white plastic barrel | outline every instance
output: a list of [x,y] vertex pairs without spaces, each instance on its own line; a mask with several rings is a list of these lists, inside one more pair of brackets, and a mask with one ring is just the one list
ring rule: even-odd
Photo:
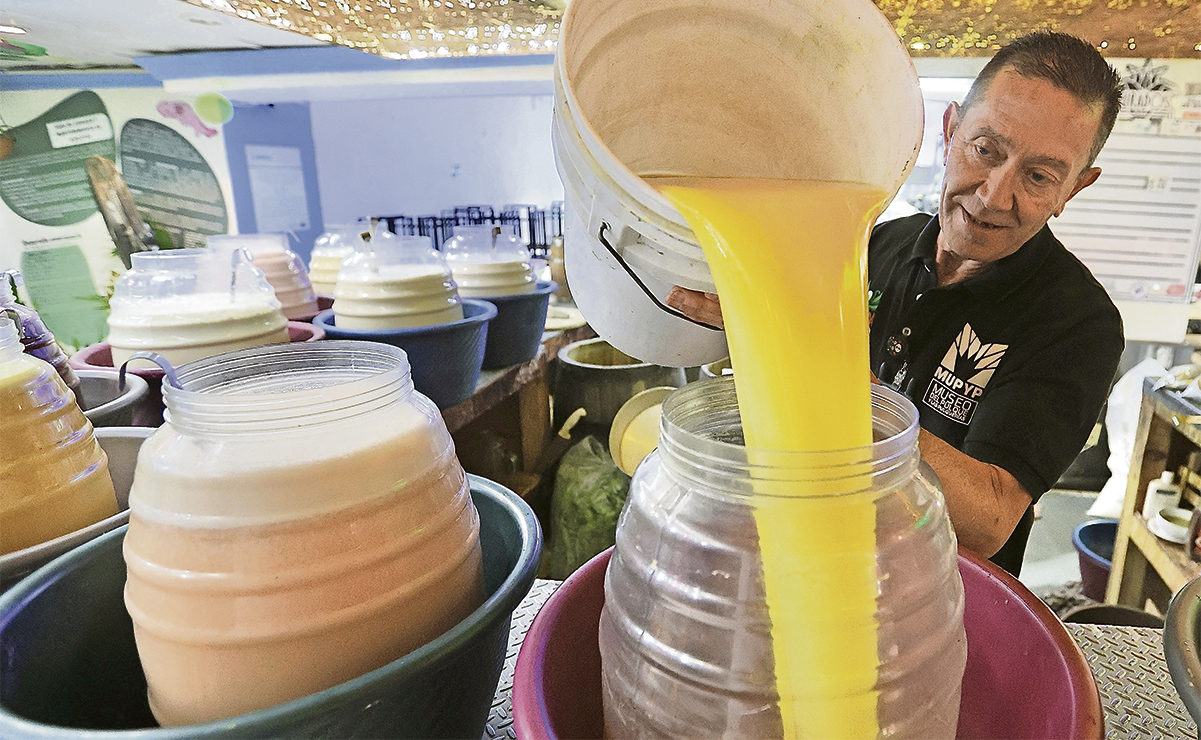
[[684,218],[640,176],[742,177],[857,182],[881,186],[894,193],[910,172],[922,138],[923,106],[916,72],[894,29],[870,0],[777,0],[768,4],[746,0],[573,0],[563,20],[554,74],[555,106],[552,135],[558,169],[566,190],[565,263],[575,302],[596,331],[613,346],[636,358],[663,365],[696,366],[726,356],[724,333],[690,320],[662,303],[672,285],[713,292],[714,286],[702,252]]

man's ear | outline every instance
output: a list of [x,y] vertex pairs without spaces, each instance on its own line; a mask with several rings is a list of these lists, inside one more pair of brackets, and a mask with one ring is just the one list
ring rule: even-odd
[[958,127],[960,120],[960,115],[961,111],[958,103],[951,101],[944,112],[943,119],[944,155],[944,166],[946,165],[949,155],[954,134]]
[[1101,168],[1095,167],[1091,167],[1082,172],[1068,197],[1060,205],[1055,211],[1053,215],[1056,217],[1060,216],[1067,203],[1078,193],[1082,190],[1095,182],[1101,174]]

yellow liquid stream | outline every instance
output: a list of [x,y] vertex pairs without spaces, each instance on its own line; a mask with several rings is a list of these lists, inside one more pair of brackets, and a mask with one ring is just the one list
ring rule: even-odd
[[[888,194],[861,184],[778,180],[653,178],[651,184],[662,191],[690,223],[702,245],[720,297],[747,448],[808,452],[859,449],[872,443],[866,280],[867,235]],[[877,736],[876,510],[871,495],[829,495],[866,490],[870,482],[865,475],[818,483],[756,481],[756,512],[782,721],[785,738],[873,738]]]

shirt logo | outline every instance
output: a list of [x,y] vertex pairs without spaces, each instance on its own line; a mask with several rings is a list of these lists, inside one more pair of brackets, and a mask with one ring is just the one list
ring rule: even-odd
[[981,342],[969,323],[963,328],[937,368],[923,399],[924,403],[932,409],[953,421],[966,425],[970,424],[980,398],[1008,348],[1006,344],[990,344]]

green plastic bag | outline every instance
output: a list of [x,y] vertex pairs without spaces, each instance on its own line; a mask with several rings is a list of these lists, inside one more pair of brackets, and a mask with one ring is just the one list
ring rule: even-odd
[[560,462],[551,503],[549,534],[539,574],[543,578],[564,579],[591,558],[614,544],[616,525],[629,491],[630,477],[620,470],[600,442],[594,436],[588,436],[567,451]]

